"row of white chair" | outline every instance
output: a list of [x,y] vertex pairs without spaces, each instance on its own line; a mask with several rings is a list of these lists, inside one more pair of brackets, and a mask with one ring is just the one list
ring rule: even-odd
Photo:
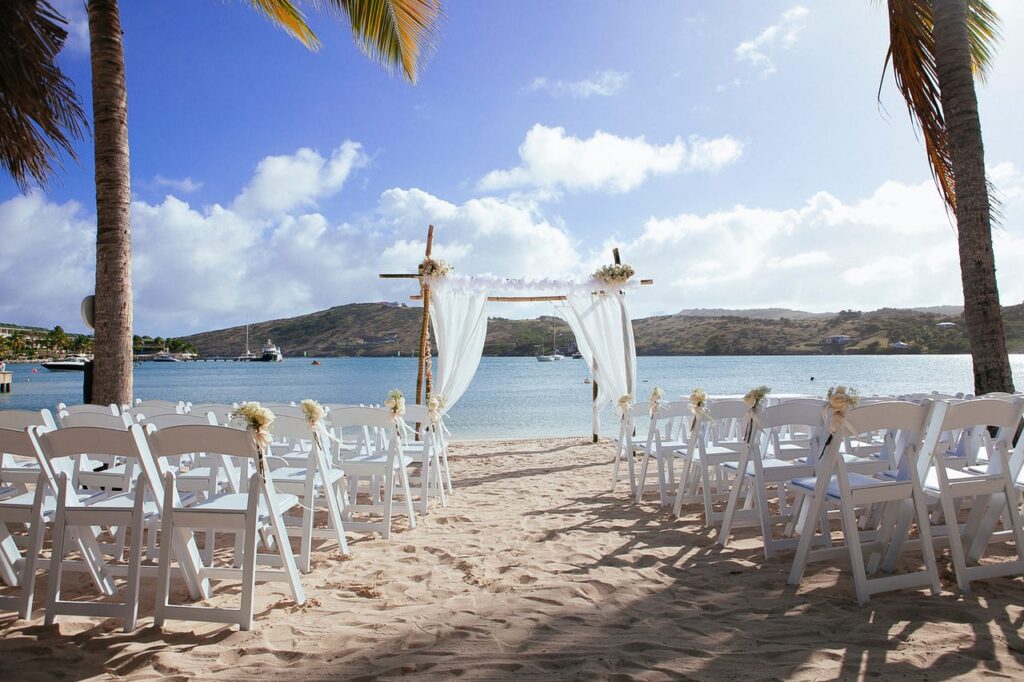
[[[423,412],[423,441],[416,443],[398,430],[390,412],[376,408],[338,408],[332,411],[330,431],[323,422],[311,428],[301,416],[281,413],[274,421],[274,439],[261,468],[254,466],[253,437],[245,431],[219,424],[213,410],[203,416],[174,412],[146,418],[142,425],[124,421],[108,426],[65,425],[58,430],[39,413],[36,422],[21,429],[6,428],[23,416],[0,410],[0,450],[5,458],[0,478],[6,479],[9,471],[18,470],[23,478],[0,496],[0,578],[20,591],[10,600],[23,618],[31,614],[35,571],[46,527],[54,527],[46,615],[48,623],[60,614],[114,616],[124,619],[125,629],[133,629],[138,614],[138,576],[158,570],[157,624],[168,618],[207,619],[250,627],[252,616],[252,586],[255,580],[285,579],[298,603],[303,600],[297,571],[309,572],[313,538],[326,537],[336,541],[342,553],[347,553],[346,531],[375,531],[388,538],[393,513],[404,513],[414,527],[413,497],[406,469],[416,458],[423,462],[422,479],[432,492],[450,486],[446,458],[442,467],[442,436]],[[193,598],[209,597],[209,579],[242,578],[242,610],[173,606],[167,600],[167,585],[174,560]],[[63,570],[88,570],[101,594],[113,594],[112,574],[127,572],[128,582],[121,605],[62,600],[59,592]],[[235,560],[230,567],[214,566],[216,531],[236,532]],[[313,509],[319,506],[328,510],[328,528],[313,528]],[[6,524],[28,524],[28,537],[12,537]],[[28,491],[27,463],[35,464],[35,491]],[[82,557],[74,563],[64,556],[69,541]],[[111,565],[107,557],[121,557],[128,545],[128,563]],[[300,536],[299,554],[293,556],[288,535]],[[101,545],[99,529],[106,527],[114,543]],[[159,555],[158,567],[142,563],[144,545],[150,559]],[[207,533],[201,553],[192,531]],[[256,569],[265,559],[284,570]],[[258,539],[273,556],[255,553]],[[90,470],[100,457],[106,459],[104,470]],[[425,513],[428,487],[422,488],[421,511]],[[298,519],[288,519],[286,511],[301,509]],[[111,413],[92,412],[93,417],[117,417]],[[343,436],[355,430],[355,439]]]
[[[918,584],[939,590],[934,547],[948,546],[960,589],[968,593],[972,580],[1002,575],[1024,575],[1024,538],[1019,517],[1020,491],[1024,491],[1024,440],[1013,442],[1024,412],[1024,397],[1003,395],[978,399],[923,394],[902,400],[880,397],[865,398],[839,423],[845,432],[831,433],[831,413],[824,400],[771,401],[755,413],[741,400],[711,401],[695,419],[686,401],[660,404],[651,419],[646,440],[634,438],[625,420],[615,467],[640,455],[639,475],[631,478],[638,503],[650,486],[646,485],[648,463],[657,462],[657,491],[664,505],[675,487],[674,511],[680,516],[684,505],[701,504],[706,526],[719,528],[719,543],[727,545],[733,529],[747,524],[759,528],[767,559],[786,549],[797,550],[789,582],[799,584],[807,562],[844,556],[852,563],[857,600],[863,603],[875,592]],[[1017,559],[980,564],[989,542],[1012,539]],[[924,570],[901,575],[891,575],[902,552],[921,551]],[[841,524],[845,546],[833,548],[829,522],[835,517]],[[674,477],[674,459],[681,464],[678,477]],[[915,523],[917,537],[909,539]]]

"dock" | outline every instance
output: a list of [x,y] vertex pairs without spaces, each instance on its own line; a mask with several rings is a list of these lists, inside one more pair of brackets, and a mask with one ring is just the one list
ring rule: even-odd
[[13,382],[13,373],[11,372],[5,371],[0,373],[0,393],[11,393]]

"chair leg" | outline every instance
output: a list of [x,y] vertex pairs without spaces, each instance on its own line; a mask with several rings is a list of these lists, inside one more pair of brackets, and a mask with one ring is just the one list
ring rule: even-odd
[[257,544],[257,520],[258,506],[252,502],[254,497],[251,493],[241,549],[242,572],[240,616],[239,621],[240,631],[250,631],[253,618]]
[[[805,497],[801,511],[803,523],[797,522],[796,527],[800,535],[797,549],[788,579],[788,585],[799,586],[804,573],[811,545],[813,541],[818,519],[824,506],[824,494],[829,479],[818,479],[814,493]],[[830,532],[826,524],[822,529],[824,533]]]
[[850,558],[858,604],[862,605],[870,599],[862,549],[856,515],[850,501],[844,501],[841,505],[841,516],[843,523],[844,540],[847,546]]
[[[33,502],[32,521],[24,565],[21,572],[21,581],[19,617],[26,620],[31,618],[34,596],[37,561],[42,548],[46,527],[45,521],[42,511],[42,503],[43,495],[39,494]],[[39,485],[46,485],[41,481]],[[44,489],[38,488],[40,492]]]
[[[416,522],[407,469],[403,466],[399,466],[399,476],[405,501],[408,524],[410,529],[415,528]],[[388,492],[389,496],[393,495],[394,490],[392,487]]]
[[46,607],[46,613],[44,622],[46,626],[51,626],[55,622],[56,614],[56,604],[60,597],[63,566],[64,546],[66,541],[67,529],[64,516],[63,495],[61,495],[55,517],[53,533],[53,542],[48,580]]
[[953,561],[958,587],[966,594],[970,594],[970,581],[967,575],[967,567],[965,554],[962,542],[957,513],[954,508],[953,501],[943,494],[940,498],[946,527],[951,557]]
[[137,490],[131,525],[131,544],[128,555],[128,569],[127,584],[125,592],[125,607],[124,632],[132,632],[135,628],[138,614],[140,573],[141,567],[143,545],[144,511],[144,501],[145,495],[142,490]]
[[704,527],[711,527],[712,523],[713,503],[712,504],[711,481],[709,467],[707,463],[702,461],[700,468],[704,509],[705,514],[704,523]]

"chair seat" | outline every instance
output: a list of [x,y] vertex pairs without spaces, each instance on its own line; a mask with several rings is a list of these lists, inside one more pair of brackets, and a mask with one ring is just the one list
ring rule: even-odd
[[[35,491],[23,493],[0,501],[0,509],[7,508],[14,508],[28,510],[32,508],[35,498]],[[52,494],[48,494],[43,497],[42,510],[45,515],[51,514],[56,508],[56,499]],[[101,496],[105,494],[101,492],[87,492],[78,494],[78,503],[87,506],[87,501],[91,498]]]
[[[270,471],[275,485],[288,484],[305,484],[308,469],[301,467],[284,467]],[[344,471],[340,469],[331,469],[328,473],[328,481],[332,484],[336,482],[344,477]],[[321,486],[323,482],[321,472],[317,471],[314,478],[314,486]]]
[[[738,457],[739,453],[736,449],[728,447],[718,446],[708,446],[703,454],[709,459],[728,457]],[[693,461],[701,461],[702,457],[702,452],[696,448],[692,454]],[[687,455],[687,450],[677,449],[676,453],[684,456]]]
[[[671,441],[661,441],[660,447],[662,451],[670,451],[676,453],[685,452],[689,443],[685,440],[673,440]],[[646,443],[642,446],[646,449]]]
[[[87,509],[96,510],[131,510],[135,504],[135,495],[131,493],[117,493],[94,501],[86,499],[84,505],[80,497],[79,504],[67,505],[68,511],[79,511]],[[157,515],[159,511],[155,501],[151,499],[145,499],[143,503],[143,512],[146,517]]]
[[[959,482],[971,480],[975,481],[998,478],[998,475],[989,475],[986,467],[970,467],[970,469],[977,469],[984,468],[984,472],[977,472],[966,469],[961,470],[956,468],[946,467],[946,472],[947,480],[952,484]],[[939,492],[938,472],[933,466],[927,474],[923,483],[923,488],[931,492]]]
[[[214,467],[204,466],[189,469],[188,471],[176,473],[176,479],[180,481],[184,480],[188,481],[201,480],[208,481],[212,474]],[[228,480],[227,475],[221,467],[215,467],[218,469],[217,476],[217,481],[224,481]]]
[[[176,509],[176,511],[216,513],[234,513],[245,512],[248,507],[249,493],[227,493],[217,495],[191,506]],[[279,515],[298,504],[299,500],[296,495],[281,492],[275,493],[276,511]],[[260,496],[258,510],[258,514],[262,517],[267,515],[266,504],[262,496]]]
[[[379,469],[386,465],[387,455],[360,455],[353,457],[344,459],[341,464],[342,469],[352,473],[357,473],[360,471],[372,468]],[[401,456],[401,466],[407,466],[417,460],[404,454]]]
[[[806,469],[809,465],[805,463],[788,460],[782,460],[774,458],[765,458],[761,460],[763,469],[772,469],[795,468]],[[746,472],[746,476],[751,477],[755,476],[755,463],[751,461],[747,463]],[[738,469],[738,462],[726,462],[721,467],[734,471]]]
[[[884,480],[861,474],[851,472],[846,475],[848,484],[851,489],[861,489],[873,487],[882,487],[891,485],[902,481]],[[790,480],[791,485],[812,491],[816,488],[817,477],[811,476]],[[836,499],[841,499],[841,494],[837,476],[832,476],[827,489],[827,496]]]

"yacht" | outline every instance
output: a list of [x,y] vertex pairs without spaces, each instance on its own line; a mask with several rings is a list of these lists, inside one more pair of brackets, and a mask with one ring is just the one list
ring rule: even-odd
[[43,367],[50,371],[84,371],[86,363],[92,360],[84,355],[69,355],[64,358],[59,360],[53,360],[40,363]]
[[267,362],[280,362],[284,359],[280,348],[272,343],[272,341],[268,339],[266,343],[261,350],[261,354],[257,359],[258,361]]
[[234,358],[235,361],[255,361],[261,358],[255,353],[250,350],[249,345],[249,326],[247,323],[246,328],[246,337],[245,352],[242,354]]
[[165,349],[155,354],[152,361],[155,362],[180,362],[180,360],[169,352],[167,349]]
[[561,354],[556,345],[556,332],[553,323],[552,325],[553,348],[551,353],[539,355],[535,356],[538,362],[550,362],[559,361],[565,359],[565,356]]

